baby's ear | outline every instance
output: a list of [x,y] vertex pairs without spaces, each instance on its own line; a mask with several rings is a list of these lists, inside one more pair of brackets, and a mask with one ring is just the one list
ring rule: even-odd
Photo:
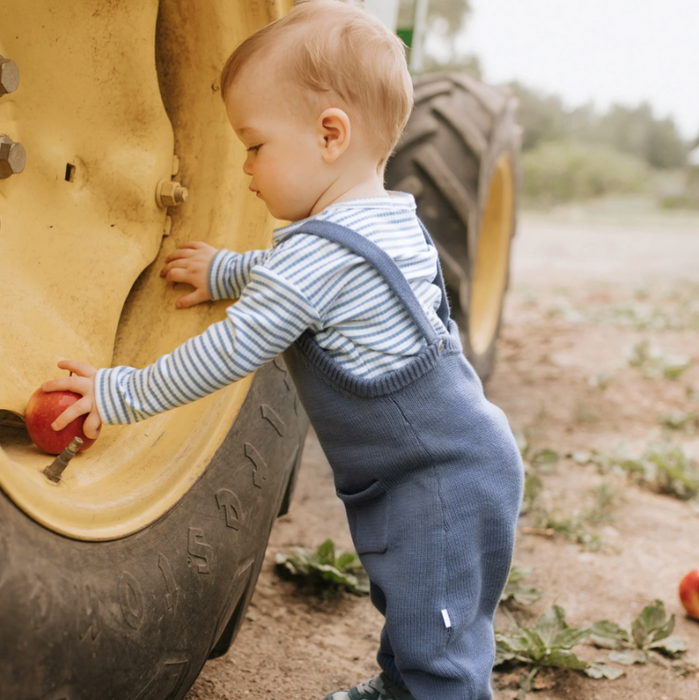
[[327,163],[332,163],[347,150],[351,139],[351,124],[347,113],[337,108],[329,108],[322,112],[317,121],[318,140],[322,150],[322,158]]

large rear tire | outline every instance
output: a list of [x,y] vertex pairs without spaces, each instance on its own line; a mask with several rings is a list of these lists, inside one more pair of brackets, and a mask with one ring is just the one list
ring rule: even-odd
[[[22,177],[0,180],[3,209],[0,267],[6,282],[14,273],[28,285],[14,290],[24,306],[8,302],[0,312],[3,365],[0,380],[0,700],[177,700],[184,697],[208,657],[225,653],[238,628],[257,579],[272,524],[288,500],[308,424],[282,361],[274,360],[254,375],[201,400],[134,425],[106,427],[96,445],[73,461],[56,487],[41,472],[51,459],[34,447],[18,418],[32,389],[55,372],[55,354],[96,364],[145,366],[225,315],[225,301],[178,312],[173,302],[183,291],[167,289],[158,274],[166,255],[183,242],[196,239],[234,250],[268,247],[274,223],[261,202],[249,196],[241,166],[245,156],[227,122],[217,79],[226,56],[243,39],[290,8],[291,0],[251,3],[246,0],[121,0],[52,4],[47,0],[14,0],[0,4],[0,53],[14,58],[23,76],[19,90],[2,98],[4,128],[25,144],[29,165]],[[176,174],[189,191],[188,202],[164,210],[156,202],[156,192]],[[84,295],[74,289],[77,279],[90,282]],[[46,324],[47,317],[61,320],[56,326]]]
[[495,347],[500,325],[504,294],[508,282],[510,248],[516,225],[516,205],[521,131],[515,121],[517,102],[507,91],[483,84],[466,74],[434,74],[415,80],[415,107],[394,155],[387,167],[386,179],[388,188],[410,192],[416,197],[419,214],[438,247],[453,316],[459,325],[465,353],[483,381],[491,375],[495,361]]
[[253,590],[263,559],[271,525],[280,509],[302,446],[298,441],[308,425],[282,362],[277,360],[258,371],[237,420],[205,472],[173,509],[147,528],[131,536],[107,542],[92,542],[69,539],[45,528],[21,512],[0,490],[0,700],[178,700],[185,695],[209,656],[224,654],[236,633]]

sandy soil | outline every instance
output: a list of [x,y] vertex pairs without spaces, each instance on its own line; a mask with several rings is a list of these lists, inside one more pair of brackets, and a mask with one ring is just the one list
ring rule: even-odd
[[[533,449],[548,447],[563,452],[596,449],[607,453],[622,441],[634,455],[661,438],[660,411],[699,411],[699,227],[611,225],[555,222],[541,217],[524,219],[514,249],[512,279],[499,346],[499,364],[487,388],[488,397],[507,413],[514,431],[526,437]],[[381,620],[367,599],[342,594],[327,603],[314,598],[274,575],[273,555],[295,544],[316,547],[329,536],[341,547],[351,547],[342,504],[335,498],[330,470],[312,433],[308,441],[296,497],[289,514],[279,520],[272,533],[265,565],[243,628],[228,655],[208,663],[186,700],[313,699],[376,674],[374,656]],[[591,490],[605,480],[619,492],[609,523],[591,527],[606,544],[602,552],[587,551],[562,537],[531,535],[532,515],[522,517],[514,563],[534,570],[527,582],[544,590],[543,600],[518,613],[520,620],[532,619],[553,604],[564,606],[569,624],[585,625],[599,619],[630,620],[651,600],[659,597],[678,618],[675,633],[689,643],[688,661],[699,664],[699,624],[685,617],[675,591],[682,575],[699,564],[699,553],[693,538],[699,521],[687,503],[598,473],[597,467],[562,459],[551,472],[539,471],[546,489],[542,500],[569,514],[593,506]],[[596,681],[570,671],[543,672],[539,689],[528,697],[544,700],[691,700],[699,697],[699,678],[692,672],[679,678],[667,664],[626,667],[626,674],[616,681]],[[676,381],[646,378],[625,362],[627,345],[647,338],[667,352],[692,356],[692,367]],[[641,330],[619,324],[619,315],[644,314],[653,308],[662,324],[697,321],[695,328]],[[519,673],[494,673],[493,680],[497,700],[509,700],[515,696]],[[699,437],[674,432],[669,438],[699,454]],[[602,372],[612,378],[605,390],[589,383]],[[580,654],[590,659],[604,658],[603,651],[585,646]],[[497,625],[506,630],[508,622],[499,614]]]

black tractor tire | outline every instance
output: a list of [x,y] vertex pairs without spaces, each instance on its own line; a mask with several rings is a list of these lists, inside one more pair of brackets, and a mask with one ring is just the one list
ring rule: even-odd
[[[386,184],[389,189],[409,192],[416,197],[419,215],[438,247],[453,317],[459,326],[466,356],[484,382],[490,376],[495,362],[495,347],[501,319],[503,297],[509,275],[509,248],[516,226],[516,196],[518,187],[521,129],[516,123],[517,101],[504,89],[485,85],[467,74],[431,74],[415,80],[415,107],[395,152],[387,165]],[[512,229],[497,246],[505,249],[499,263],[504,281],[491,294],[490,326],[484,342],[476,343],[469,328],[473,326],[473,284],[476,261],[484,223],[490,217],[507,217],[503,224]],[[511,178],[511,204],[498,202],[498,196],[491,197],[494,181],[499,177]],[[510,164],[508,173],[503,173],[497,168],[505,155]]]
[[208,657],[224,654],[237,632],[260,570],[272,524],[289,494],[308,424],[282,360],[277,359],[258,371],[236,420],[208,467],[175,507],[145,529],[122,539],[102,542],[75,541],[50,531],[28,517],[0,491],[0,688],[0,700],[179,700],[185,696]]

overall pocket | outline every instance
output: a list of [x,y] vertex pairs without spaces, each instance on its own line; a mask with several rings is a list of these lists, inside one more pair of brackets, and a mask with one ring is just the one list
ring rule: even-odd
[[356,550],[358,554],[381,553],[386,551],[388,547],[388,522],[391,496],[379,482],[374,482],[368,487],[357,493],[347,493],[339,490],[335,491],[345,505],[351,534]]

